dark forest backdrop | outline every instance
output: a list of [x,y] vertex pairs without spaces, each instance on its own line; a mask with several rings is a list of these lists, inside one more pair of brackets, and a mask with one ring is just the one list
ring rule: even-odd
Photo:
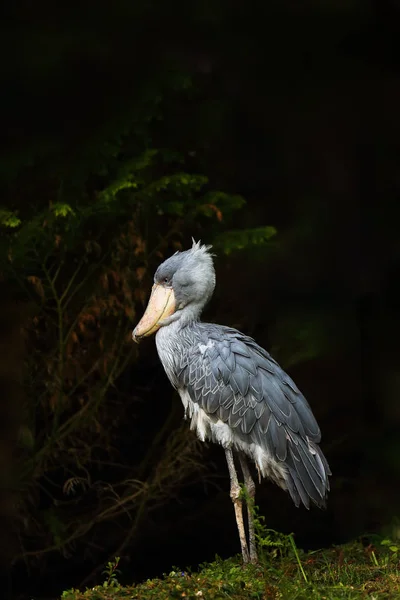
[[56,595],[68,586],[94,582],[108,560],[119,554],[126,581],[157,574],[175,564],[193,564],[239,551],[222,450],[199,443],[182,420],[183,408],[166,380],[152,340],[134,348],[130,335],[144,308],[156,265],[173,251],[191,245],[191,236],[215,245],[218,288],[205,316],[210,320],[234,326],[255,337],[288,370],[311,403],[323,431],[322,445],[333,470],[332,491],[327,512],[297,510],[282,491],[265,482],[258,490],[257,501],[271,528],[295,533],[298,545],[308,548],[337,543],[367,532],[396,527],[399,507],[400,441],[399,260],[400,133],[399,6],[395,0],[234,3],[221,0],[165,3],[115,0],[111,5],[86,2],[79,6],[16,2],[2,20],[2,129],[6,136],[0,167],[1,207],[1,330],[0,550],[5,586],[16,594]]

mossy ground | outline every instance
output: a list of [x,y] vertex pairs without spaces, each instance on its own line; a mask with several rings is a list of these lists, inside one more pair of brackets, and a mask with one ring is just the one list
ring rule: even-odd
[[217,559],[214,563],[203,565],[197,572],[187,572],[176,569],[161,579],[153,579],[133,586],[119,586],[116,565],[110,565],[104,583],[85,591],[72,590],[64,592],[62,600],[171,600],[177,598],[211,600],[262,600],[285,599],[292,600],[393,599],[400,598],[400,571],[399,548],[390,541],[383,545],[364,545],[359,541],[339,547],[304,554],[295,548],[286,548],[264,552],[259,566],[250,565],[243,567],[239,557],[226,560]]

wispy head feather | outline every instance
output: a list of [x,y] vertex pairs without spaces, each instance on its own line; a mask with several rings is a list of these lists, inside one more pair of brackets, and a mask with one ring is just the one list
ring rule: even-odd
[[194,254],[197,253],[208,254],[210,257],[215,256],[214,254],[209,252],[210,249],[211,251],[212,245],[202,245],[200,240],[196,242],[192,236],[192,248],[188,251]]

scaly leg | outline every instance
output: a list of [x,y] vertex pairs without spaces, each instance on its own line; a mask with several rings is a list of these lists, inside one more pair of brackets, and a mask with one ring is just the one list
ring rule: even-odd
[[254,525],[254,515],[253,511],[255,494],[256,488],[249,469],[246,456],[240,451],[239,456],[241,467],[243,473],[245,486],[247,491],[248,498],[247,503],[248,526],[249,532],[249,542],[250,560],[253,564],[258,562]]
[[228,448],[225,451],[228,467],[230,479],[230,495],[234,505],[235,514],[239,535],[243,559],[244,564],[249,562],[249,554],[243,520],[242,501],[240,497],[240,492],[241,492],[235,467],[232,450]]

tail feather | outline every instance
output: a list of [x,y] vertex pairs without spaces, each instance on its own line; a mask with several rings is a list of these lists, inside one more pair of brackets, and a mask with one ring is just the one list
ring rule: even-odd
[[328,476],[331,474],[327,460],[318,446],[312,442],[305,443],[303,440],[299,440],[297,445],[290,443],[289,448],[288,456],[286,461],[287,469],[285,477],[287,488],[296,506],[299,506],[299,498],[306,508],[310,508],[310,500],[316,505],[321,508],[326,508],[326,503],[327,495],[330,489]]

